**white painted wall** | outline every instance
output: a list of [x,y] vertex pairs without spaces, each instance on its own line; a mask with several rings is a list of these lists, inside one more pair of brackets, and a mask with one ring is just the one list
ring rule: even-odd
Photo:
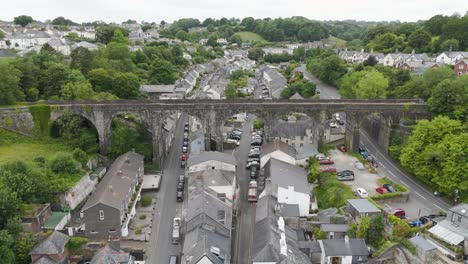
[[207,170],[217,169],[218,170],[233,171],[233,173],[236,169],[236,166],[231,164],[226,163],[214,160],[208,160],[210,161],[203,162],[189,167],[189,172],[197,172]]
[[205,256],[204,256],[197,262],[195,263],[199,264],[213,264],[209,258]]
[[301,216],[308,216],[309,214],[310,202],[310,194],[306,194],[294,191],[294,186],[290,186],[286,189],[280,186],[279,185],[277,189],[278,201],[279,203],[292,204],[298,204],[299,206],[299,211]]
[[260,163],[261,167],[265,167],[263,166],[271,159],[269,158],[274,158],[281,161],[294,165],[296,165],[296,161],[294,157],[292,157],[289,155],[280,150],[277,150],[273,152],[262,157],[261,156]]
[[452,60],[444,53],[442,53],[436,57],[436,62],[437,62],[453,65],[452,62]]

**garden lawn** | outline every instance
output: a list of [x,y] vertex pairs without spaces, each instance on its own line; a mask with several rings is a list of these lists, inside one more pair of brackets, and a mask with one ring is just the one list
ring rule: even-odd
[[238,32],[233,35],[237,35],[241,37],[243,43],[244,42],[267,42],[263,37],[255,33],[251,32]]
[[61,151],[72,152],[72,149],[61,142],[53,139],[36,139],[23,136],[1,129],[0,130],[0,164],[10,161],[16,160],[20,160],[28,163],[33,161],[34,158],[41,156],[48,160],[52,158],[56,153]]

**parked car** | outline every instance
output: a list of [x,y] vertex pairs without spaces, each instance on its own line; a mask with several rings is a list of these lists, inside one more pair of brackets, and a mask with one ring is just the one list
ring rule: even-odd
[[336,168],[332,166],[328,166],[323,168],[322,167],[321,172],[336,172]]
[[320,153],[321,154],[318,154],[314,157],[318,160],[329,160],[330,158],[326,156],[325,155]]
[[335,113],[334,115],[333,113],[333,118],[338,121],[341,120],[342,120],[342,119],[339,113]]
[[178,182],[177,189],[177,191],[183,191],[184,189],[184,184],[182,182]]
[[377,193],[382,194],[388,193],[388,190],[386,188],[382,187],[377,187],[376,190]]
[[184,142],[188,142],[188,137],[185,137],[184,135],[184,140],[183,138]]
[[354,181],[354,175],[348,174],[346,175],[338,175],[336,176],[338,181]]
[[388,192],[392,193],[397,192],[396,190],[392,185],[388,184],[383,184],[383,186]]
[[396,216],[401,219],[405,219],[406,218],[406,214],[404,210],[400,208],[395,208],[397,209],[391,209],[389,213],[394,215],[395,216]]
[[177,202],[183,202],[183,192],[181,191],[177,191]]
[[178,256],[176,255],[171,255],[169,260],[169,264],[178,264]]
[[321,159],[323,160],[319,160],[319,164],[322,165],[330,165],[334,164],[333,160],[329,159]]
[[187,126],[184,127],[184,132],[189,132],[189,127]]
[[184,153],[187,153],[188,149],[187,145],[186,147],[185,145],[182,149],[183,154]]
[[252,167],[256,167],[258,168],[260,167],[260,163],[255,161],[254,161],[247,163],[246,167],[247,169]]
[[252,162],[260,162],[260,158],[248,158],[247,163]]
[[250,178],[255,179],[257,176],[257,167],[251,167],[250,176]]
[[188,132],[186,130],[184,133],[184,137],[188,137]]
[[342,120],[337,120],[337,123],[340,125],[344,125],[344,121]]
[[179,183],[180,183],[184,184],[185,182],[185,176],[183,175],[179,175]]
[[339,146],[339,150],[342,152],[346,152],[347,150],[345,146],[344,145],[340,145],[342,146]]
[[350,170],[345,170],[338,172],[337,175],[338,176],[353,175],[354,177],[354,172]]
[[368,154],[367,150],[363,147],[360,146],[358,149],[359,152],[364,159],[367,159],[368,158]]
[[330,128],[338,128],[339,127],[337,123],[335,122],[330,122],[329,124]]
[[361,162],[357,161],[355,162],[355,166],[358,170],[362,171],[366,169],[365,168],[363,164]]
[[187,156],[185,155],[187,154],[182,154],[181,157],[181,161],[186,161]]
[[181,162],[181,168],[185,168],[186,166],[186,161],[184,160],[182,161]]
[[251,142],[251,146],[259,146],[263,143],[259,140],[256,140]]
[[361,198],[367,198],[369,196],[366,190],[362,188],[357,188],[356,191],[356,195],[360,197]]

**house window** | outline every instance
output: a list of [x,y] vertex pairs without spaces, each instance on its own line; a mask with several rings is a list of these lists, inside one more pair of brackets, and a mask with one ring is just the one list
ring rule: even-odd
[[223,210],[218,210],[217,215],[218,222],[220,222],[222,224],[226,223],[225,222],[225,211]]
[[104,211],[102,210],[100,210],[99,213],[100,220],[104,220]]
[[457,221],[461,223],[462,217],[459,215],[458,214]]
[[224,193],[217,193],[217,198],[224,202],[225,202],[226,194]]
[[212,166],[212,170],[215,170],[215,166]]
[[341,257],[331,257],[331,264],[341,264],[342,262],[342,261]]
[[93,234],[97,234],[98,232],[94,230],[90,230],[92,231],[89,233]]
[[286,143],[289,143],[289,140],[286,140]]
[[116,229],[109,229],[109,233],[115,233],[116,231]]
[[459,65],[459,69],[464,69],[464,65]]

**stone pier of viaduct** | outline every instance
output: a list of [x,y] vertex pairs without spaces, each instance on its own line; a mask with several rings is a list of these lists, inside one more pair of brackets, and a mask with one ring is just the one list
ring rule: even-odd
[[[119,115],[133,114],[139,117],[147,126],[152,133],[153,151],[153,162],[160,163],[164,158],[163,144],[161,138],[162,122],[170,115],[178,113],[185,113],[199,119],[206,132],[205,141],[205,146],[209,147],[212,140],[216,142],[217,149],[222,150],[222,127],[227,119],[238,113],[247,113],[252,114],[264,120],[265,126],[265,135],[268,142],[272,129],[282,116],[289,113],[303,113],[311,117],[320,140],[328,120],[333,113],[342,112],[346,113],[346,140],[351,151],[356,151],[359,145],[359,130],[367,116],[376,114],[384,121],[377,138],[380,145],[387,146],[391,126],[398,123],[401,118],[416,120],[430,117],[425,103],[419,100],[345,100],[341,99],[333,100],[199,100],[181,99],[179,100],[129,100],[107,101],[47,101],[42,103],[51,106],[50,122],[53,122],[66,112],[70,112],[89,120],[95,127],[99,136],[100,153],[106,154],[111,140],[111,125],[113,118]],[[13,108],[0,108],[0,127],[23,133],[32,133],[34,126],[33,118],[27,106],[17,106]]]

